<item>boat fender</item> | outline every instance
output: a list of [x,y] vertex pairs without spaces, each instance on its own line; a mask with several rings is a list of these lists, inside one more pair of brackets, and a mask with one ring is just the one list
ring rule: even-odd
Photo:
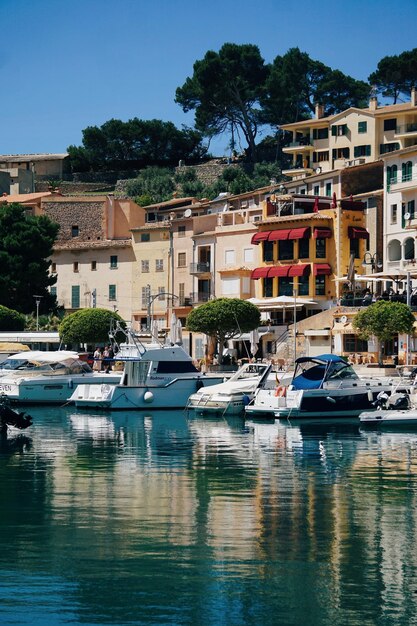
[[74,380],[70,379],[68,381],[68,387],[69,389],[73,389],[73,381]]
[[148,391],[145,392],[143,398],[144,402],[149,403],[153,402],[154,398],[154,396],[152,392],[148,390]]
[[275,396],[278,397],[285,397],[286,393],[286,388],[283,386],[278,386],[275,390]]
[[246,406],[250,403],[250,399],[248,395],[244,394],[246,395],[243,395],[242,399],[244,407],[245,406]]
[[197,391],[203,387],[204,385],[204,383],[200,380],[202,379],[197,379],[196,382],[196,391]]

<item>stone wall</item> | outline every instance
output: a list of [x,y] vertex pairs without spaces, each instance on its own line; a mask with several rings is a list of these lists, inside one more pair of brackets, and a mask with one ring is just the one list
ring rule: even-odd
[[242,166],[237,163],[224,163],[223,160],[215,160],[199,165],[192,166],[184,165],[175,168],[175,174],[182,174],[189,170],[194,170],[196,173],[197,179],[201,181],[204,185],[213,185],[226,169],[235,168],[239,168]]
[[[96,241],[106,239],[105,226],[104,204],[103,201],[74,201],[62,202],[47,201],[43,203],[43,207],[47,216],[52,220],[60,225],[60,228],[57,239],[57,243],[62,244],[69,242],[75,242]],[[73,227],[78,226],[78,237],[73,237]]]
[[[61,193],[66,196],[83,195],[87,193],[97,192],[101,192],[104,194],[114,191],[114,185],[110,184],[105,184],[97,182],[88,183],[82,182],[59,181],[58,186]],[[44,192],[49,190],[49,182],[45,181],[36,181],[35,186],[35,192]]]

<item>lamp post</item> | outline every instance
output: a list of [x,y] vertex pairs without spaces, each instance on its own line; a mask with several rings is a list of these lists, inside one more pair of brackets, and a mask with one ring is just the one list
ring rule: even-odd
[[36,306],[36,331],[40,330],[39,329],[39,308],[41,300],[44,297],[40,295],[34,295]]
[[146,285],[149,287],[148,291],[147,312],[147,331],[151,331],[151,306],[155,299],[159,298],[161,296],[169,296],[173,303],[174,298],[179,300],[179,296],[176,295],[167,291],[157,293],[152,296],[150,291],[150,285]]
[[376,268],[377,269],[382,269],[383,265],[378,256],[377,253],[372,254],[369,252],[365,252],[365,253],[362,264],[365,267],[369,265],[371,266],[371,272],[374,273]]

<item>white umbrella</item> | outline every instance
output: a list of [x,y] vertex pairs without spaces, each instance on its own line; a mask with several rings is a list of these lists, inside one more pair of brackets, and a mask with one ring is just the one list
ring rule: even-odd
[[177,326],[176,330],[177,332],[177,336],[176,343],[182,345],[183,342],[182,337],[182,325],[180,319],[177,319]]
[[177,339],[177,320],[175,312],[172,312],[171,316],[170,327],[170,339],[171,343],[176,343]]
[[250,349],[252,356],[253,354],[254,357],[258,350],[259,338],[259,334],[257,329],[255,329],[250,332]]

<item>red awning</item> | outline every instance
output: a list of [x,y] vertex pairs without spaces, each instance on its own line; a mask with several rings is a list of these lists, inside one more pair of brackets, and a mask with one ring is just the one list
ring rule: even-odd
[[291,266],[273,266],[269,268],[268,277],[287,277],[289,273]]
[[288,239],[294,239],[309,238],[311,230],[310,227],[302,227],[304,228],[299,228],[291,229],[290,233],[289,234]]
[[252,236],[251,243],[254,244],[258,244],[262,241],[266,241],[271,231],[259,231]]
[[299,276],[307,276],[310,274],[311,268],[310,264],[298,264],[296,265],[290,266],[290,270],[289,271],[288,276],[292,277]]
[[326,263],[318,263],[313,265],[313,272],[314,276],[323,275],[328,275],[332,274],[332,270],[330,265]]
[[359,238],[368,239],[369,237],[369,233],[365,228],[361,227],[349,226],[348,229],[348,237],[351,239],[361,239]]
[[283,229],[279,230],[275,230],[270,232],[268,239],[268,241],[287,240],[291,231],[291,229]]
[[258,279],[267,277],[270,267],[268,266],[266,267],[262,267],[254,269],[251,274],[251,279]]
[[328,238],[332,237],[332,233],[331,229],[327,228],[314,228],[313,237],[317,239]]

